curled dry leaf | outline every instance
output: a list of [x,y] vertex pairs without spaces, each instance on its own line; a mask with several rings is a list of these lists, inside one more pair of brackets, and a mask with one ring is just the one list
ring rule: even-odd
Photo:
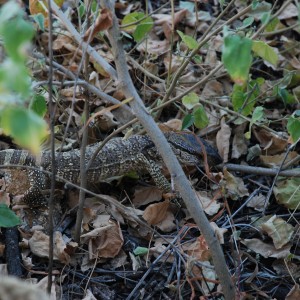
[[255,127],[252,130],[256,138],[259,142],[261,147],[265,150],[268,155],[272,155],[277,154],[283,152],[286,148],[288,144],[287,140],[275,135],[272,133],[264,129],[259,129]]
[[184,251],[185,252],[190,256],[191,256],[201,261],[206,261],[210,260],[211,256],[211,254],[208,246],[206,242],[204,237],[202,235],[196,239],[196,241],[190,244],[191,243],[184,244],[182,247]]
[[210,222],[211,227],[212,227],[214,232],[218,239],[220,243],[220,244],[224,244],[224,234],[229,230],[224,228],[219,228],[217,224],[214,222]]
[[109,29],[112,25],[113,21],[112,20],[112,12],[105,8],[103,8],[97,18],[95,22],[86,32],[83,38],[86,42],[92,40],[98,32]]
[[262,224],[261,225],[262,230],[268,234],[272,239],[275,247],[276,249],[280,249],[289,242],[294,232],[294,227],[281,218],[274,215],[269,220]]
[[[260,155],[260,159],[263,165],[270,168],[279,167],[281,164],[285,156],[284,152],[283,154],[271,155]],[[289,153],[285,161],[285,164],[289,163],[290,161],[298,156],[298,153],[295,151],[293,151]]]
[[223,159],[224,164],[225,163],[228,161],[230,142],[231,130],[229,126],[226,123],[224,118],[222,118],[221,123],[221,128],[218,132],[216,138],[216,140],[218,151],[220,155]]
[[[32,237],[30,238],[29,243],[30,249],[33,254],[40,257],[49,257],[49,236],[40,231],[35,231]],[[58,260],[62,263],[67,264],[70,262],[70,258],[69,254],[65,251],[67,247],[65,241],[64,241],[61,233],[57,231],[54,234],[54,260]]]
[[277,258],[286,258],[290,255],[290,251],[291,245],[287,245],[283,247],[280,249],[276,249],[273,245],[265,243],[258,239],[254,238],[255,239],[245,239],[241,241],[241,242],[254,252],[259,254],[266,258],[270,257]]
[[202,207],[206,214],[210,215],[211,216],[217,213],[220,208],[220,203],[213,199],[214,198],[205,191],[197,191],[196,193],[199,200],[200,200]]
[[156,201],[161,200],[162,196],[162,192],[159,188],[150,186],[151,187],[138,187],[135,191],[134,196],[132,200],[134,207],[138,207],[137,208],[143,205],[147,205],[148,204]]
[[298,283],[297,285],[296,283],[287,295],[285,299],[286,300],[296,300],[300,299],[300,289]]
[[248,123],[246,123],[239,125],[234,131],[234,135],[232,145],[232,153],[231,157],[237,159],[241,157],[241,155],[245,155],[247,153],[248,149],[249,141],[246,139],[244,134],[245,130],[245,125]]
[[90,255],[91,258],[99,257],[106,258],[112,258],[116,256],[119,252],[124,242],[122,232],[118,223],[110,220],[105,226],[95,229],[81,236],[81,241],[89,245],[89,248],[91,252]]
[[226,196],[232,199],[233,200],[237,200],[241,197],[248,196],[249,194],[248,190],[246,188],[242,179],[234,176],[225,168],[224,171],[224,176],[220,184],[224,189],[226,193]]
[[147,222],[147,223],[151,225],[155,225],[163,221],[166,217],[169,206],[170,205],[169,200],[166,200],[163,202],[149,205],[144,212],[143,217]]
[[259,194],[255,196],[246,204],[247,207],[251,207],[260,212],[264,210],[265,199],[266,199],[265,195],[261,194]]

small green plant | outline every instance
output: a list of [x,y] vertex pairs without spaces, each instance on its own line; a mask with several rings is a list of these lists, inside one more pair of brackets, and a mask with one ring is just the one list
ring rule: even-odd
[[31,78],[28,69],[26,68],[27,54],[27,50],[34,35],[34,29],[31,23],[24,20],[24,12],[16,2],[11,1],[3,5],[0,11],[0,35],[7,56],[0,65],[0,126],[3,133],[12,137],[16,143],[23,147],[30,149],[34,153],[39,153],[41,141],[47,136],[47,125],[42,117],[45,112],[45,99],[37,98],[34,94],[31,87]]
[[132,32],[133,39],[137,42],[139,42],[149,33],[153,26],[153,20],[151,17],[147,17],[144,13],[138,12],[134,12],[125,16],[122,21],[123,30],[127,31],[131,33]]

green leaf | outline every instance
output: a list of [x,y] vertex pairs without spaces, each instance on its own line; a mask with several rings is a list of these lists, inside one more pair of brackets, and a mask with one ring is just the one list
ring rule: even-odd
[[289,93],[287,89],[283,88],[279,88],[278,90],[278,94],[281,98],[283,101],[285,105],[292,104],[296,102],[295,99],[295,97],[291,94]]
[[250,68],[252,61],[252,57],[251,52],[252,42],[249,38],[243,37],[236,35],[228,34],[224,39],[224,44],[222,54],[222,59],[223,63],[229,74],[231,76],[235,83],[242,85],[247,81]]
[[37,23],[40,29],[40,30],[44,32],[45,30],[44,21],[45,23],[45,18],[43,14],[41,13],[37,13],[39,14],[32,15],[33,20]]
[[133,255],[139,256],[143,255],[148,254],[149,250],[148,248],[142,247],[136,247],[138,248],[134,249],[133,253],[135,254]]
[[142,21],[141,22],[141,23],[137,25],[136,29],[133,34],[134,40],[137,42],[141,41],[148,33],[152,29],[153,25],[153,21],[151,17],[148,17]]
[[254,1],[252,4],[252,9],[248,14],[252,16],[256,17],[260,19],[261,18],[263,14],[270,12],[273,5],[265,1],[260,2],[258,1]]
[[47,126],[46,122],[35,113],[31,111],[24,108],[18,107],[8,107],[1,111],[1,126],[5,134],[10,136],[22,147],[30,149],[34,154],[38,154],[40,151],[40,146],[43,140],[47,135]]
[[35,112],[35,113],[41,117],[44,117],[47,110],[47,106],[46,101],[44,97],[45,96],[39,95],[34,95],[34,96],[30,104],[30,109]]
[[263,13],[261,19],[262,24],[264,25],[268,23],[271,17],[271,15],[270,11]]
[[257,106],[254,111],[252,115],[252,123],[254,123],[263,119],[264,117],[264,108],[260,106]]
[[28,71],[24,64],[12,60],[7,58],[0,67],[0,84],[1,90],[7,90],[13,92],[19,93],[23,96],[24,100],[30,95],[31,89],[31,79],[28,74]]
[[196,93],[192,92],[190,92],[190,93],[182,98],[182,102],[184,106],[188,109],[192,109],[194,107],[199,104],[199,97]]
[[289,209],[293,210],[297,209],[298,211],[300,208],[300,178],[290,178],[285,180],[279,181],[277,182],[275,187],[274,188],[274,194],[276,199],[278,203],[283,205]]
[[204,108],[202,104],[200,104],[200,107],[199,107],[193,112],[194,116],[194,123],[196,127],[200,129],[204,128],[209,124],[209,120]]
[[199,44],[198,43],[193,37],[186,35],[182,32],[178,30],[177,31],[177,32],[180,36],[185,45],[191,50],[195,49],[197,48]]
[[0,204],[0,227],[5,227],[5,228],[9,227],[13,227],[21,224],[21,222],[18,216],[5,204]]
[[194,115],[192,114],[187,114],[184,118],[182,124],[182,130],[184,130],[188,128],[192,125],[194,124]]
[[252,48],[253,52],[262,58],[270,63],[275,66],[277,65],[279,59],[277,54],[274,49],[264,42],[260,41],[253,41],[252,46]]
[[245,133],[246,140],[251,138],[251,129],[253,124],[263,119],[264,117],[264,108],[260,106],[257,106],[254,110],[252,116],[251,121],[249,125],[249,131]]
[[145,18],[145,14],[140,12],[134,12],[129,14],[124,17],[121,23],[124,26],[128,24],[139,22],[138,24],[131,25],[124,27],[124,30],[133,32],[134,30],[133,35],[134,39],[138,42],[143,39],[152,28],[153,26],[153,19],[150,17]]
[[288,132],[291,137],[293,141],[294,142],[298,141],[300,137],[300,119],[293,116],[292,116],[288,118],[287,128]]
[[249,17],[243,20],[243,25],[239,26],[238,29],[241,30],[239,29],[244,29],[250,26],[251,26],[254,21],[254,17]]
[[4,42],[4,46],[8,54],[13,60],[18,61],[24,61],[26,54],[24,50],[24,45],[30,42],[34,35],[34,29],[32,24],[20,18],[16,18],[4,23],[0,25],[0,34],[2,37]]
[[266,33],[267,32],[271,32],[275,30],[277,25],[281,22],[279,20],[276,16],[276,18],[272,19],[265,28]]

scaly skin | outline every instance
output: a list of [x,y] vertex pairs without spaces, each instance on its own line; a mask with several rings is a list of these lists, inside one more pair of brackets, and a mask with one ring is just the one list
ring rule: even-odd
[[[161,171],[162,160],[154,144],[148,135],[135,135],[127,139],[115,138],[108,142],[98,153],[87,172],[88,183],[96,183],[111,177],[123,175],[131,171],[144,172],[148,172],[152,177],[158,187],[164,192],[170,192],[170,184]],[[49,151],[44,151],[36,158],[27,151],[23,150],[9,150],[0,151],[0,165],[17,164],[37,167],[38,170],[34,170],[26,171],[29,177],[31,188],[24,194],[24,201],[31,207],[40,206],[45,204],[44,199],[41,192],[50,186],[50,178],[39,169],[43,169],[51,172],[51,156]],[[205,147],[208,162],[211,166],[219,164],[222,160],[217,151],[204,140],[191,133],[183,132],[167,132],[165,135],[180,163],[184,165],[199,166],[203,166],[203,154],[202,147]],[[76,184],[80,184],[80,149],[76,149],[66,152],[57,153],[55,159],[57,176],[63,178]],[[88,146],[86,150],[86,162],[87,164],[101,143],[97,143]]]

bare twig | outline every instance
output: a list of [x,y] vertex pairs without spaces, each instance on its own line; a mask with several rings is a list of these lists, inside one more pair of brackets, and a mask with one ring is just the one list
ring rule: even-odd
[[111,1],[103,0],[101,2],[102,6],[113,12],[113,26],[108,30],[109,38],[112,48],[119,80],[119,86],[126,98],[132,97],[135,99],[130,104],[140,122],[144,127],[155,144],[171,174],[174,179],[175,184],[179,191],[191,215],[199,227],[208,244],[211,251],[216,271],[222,285],[223,291],[226,299],[231,300],[235,298],[235,289],[230,274],[226,265],[225,258],[218,240],[213,231],[198,200],[177,159],[165,137],[146,109],[134,86],[129,74],[122,42],[121,43],[120,32],[118,26],[118,21],[114,14],[114,8]]
[[58,7],[53,0],[50,0],[52,7],[53,12],[57,15],[60,20],[65,26],[68,30],[73,36],[77,42],[82,48],[86,48],[87,53],[98,63],[102,66],[105,71],[114,79],[117,80],[117,75],[115,69],[107,63],[107,61],[99,55],[95,49],[91,47],[88,43],[84,42],[82,38],[73,25],[67,18],[63,12]]
[[52,281],[53,262],[54,248],[54,239],[53,235],[54,231],[53,217],[54,211],[54,204],[55,182],[56,169],[55,162],[55,138],[54,134],[55,118],[56,107],[53,101],[53,95],[52,91],[53,85],[52,83],[53,79],[53,43],[53,21],[51,1],[47,0],[48,8],[49,30],[49,39],[48,43],[49,59],[48,86],[49,100],[50,126],[51,152],[51,163],[52,173],[50,177],[51,179],[51,183],[49,203],[49,213],[48,217],[49,227],[49,253],[48,274],[48,278],[47,291],[49,295],[51,293]]
[[287,170],[281,171],[278,173],[278,169],[272,169],[260,167],[247,166],[235,164],[226,164],[224,167],[229,171],[239,172],[244,173],[257,175],[272,176],[277,176],[277,172],[279,176],[288,177],[300,177],[300,169],[296,168],[291,170]]

